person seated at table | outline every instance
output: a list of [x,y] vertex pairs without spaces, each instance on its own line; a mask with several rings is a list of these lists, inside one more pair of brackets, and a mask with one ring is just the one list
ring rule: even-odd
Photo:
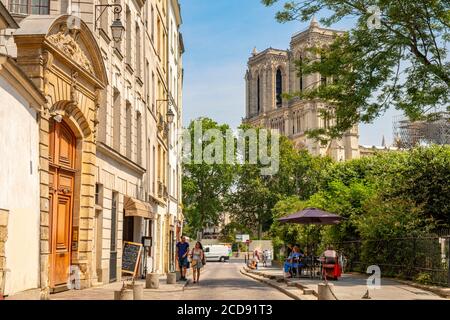
[[299,261],[300,258],[304,256],[300,251],[299,247],[298,246],[294,246],[292,251],[291,253],[286,260],[284,264],[284,270],[286,274],[290,273],[288,277],[293,277],[296,273],[297,268],[301,268],[303,265]]
[[338,254],[337,253],[333,248],[332,246],[328,246],[327,248],[328,249],[324,251],[323,256],[325,260],[325,263],[332,264],[333,264],[336,262]]
[[339,264],[337,252],[334,250],[332,246],[328,246],[327,249],[323,253],[321,257],[322,266],[323,270],[323,274],[326,278],[330,278],[336,280],[341,276],[341,268]]
[[248,264],[248,267],[253,270],[257,269],[257,264],[255,260],[251,260]]

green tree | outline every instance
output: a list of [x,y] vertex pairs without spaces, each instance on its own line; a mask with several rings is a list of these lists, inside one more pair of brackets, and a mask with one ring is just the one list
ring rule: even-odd
[[220,239],[222,242],[226,242],[233,243],[236,241],[236,235],[239,234],[247,234],[251,233],[251,229],[246,226],[243,226],[236,222],[232,221],[223,228],[220,235]]
[[[298,1],[262,0],[263,5],[270,6],[279,2],[284,2],[283,9],[277,13],[276,18],[280,23],[298,19],[306,22],[319,12],[331,12],[329,16],[320,20],[324,25],[329,26],[344,19],[356,18],[356,24],[353,29],[341,36],[337,36],[331,45],[310,48],[310,54],[296,64],[302,68],[303,74],[318,73],[331,79],[331,83],[325,84],[295,95],[307,99],[318,98],[331,104],[330,109],[322,111],[322,116],[336,116],[336,124],[326,129],[311,130],[310,135],[322,140],[341,136],[346,131],[359,122],[370,123],[391,106],[403,111],[413,120],[426,118],[433,107],[445,107],[450,111],[450,63],[448,57],[448,42],[450,38],[450,2],[446,0],[418,1],[327,0],[308,0]],[[369,29],[368,24],[372,21],[374,12],[368,9],[375,4],[380,11],[380,24],[378,28]]]
[[421,211],[424,219],[433,219],[438,226],[450,227],[450,146],[439,146],[435,145],[430,147],[419,147],[406,152],[390,153],[376,157],[379,164],[372,169],[372,179],[378,183],[381,196],[385,200],[400,198],[411,201],[418,207],[422,208]]
[[[195,148],[201,148],[203,154],[207,147],[217,143],[218,148],[226,151],[225,146],[228,129],[228,125],[220,125],[214,121],[208,118],[201,118],[191,122],[188,128],[189,134],[191,141],[192,152],[184,155],[183,168],[183,203],[185,216],[189,226],[187,229],[192,237],[196,237],[196,233],[209,225],[217,225],[220,214],[224,211],[223,200],[233,182],[234,176],[234,165],[226,162],[226,156],[225,152],[220,153],[217,149],[212,152],[212,156],[217,156],[217,162],[211,163],[203,160],[199,163],[195,163]],[[196,141],[194,133],[195,125],[196,121],[200,121],[203,132],[210,129],[216,129],[219,135],[215,137],[206,137],[202,134],[201,141]]]
[[[261,170],[262,166],[258,159],[258,164],[251,164],[247,157],[243,164],[235,166],[237,176],[231,192],[227,200],[227,208],[230,212],[233,220],[240,225],[247,226],[251,230],[253,235],[257,235],[258,239],[261,239],[263,230],[271,224],[270,210],[277,200],[277,196],[270,189],[272,177],[262,175]],[[249,145],[247,143],[244,153],[247,153]]]
[[[279,200],[292,195],[296,195],[302,199],[306,199],[316,191],[320,180],[318,175],[311,170],[313,162],[316,166],[315,158],[311,157],[307,151],[295,149],[291,141],[284,136],[279,136],[279,171],[270,176],[261,175],[261,169],[263,166],[261,163],[253,164],[249,162],[247,158],[242,165],[236,167],[237,177],[232,192],[227,201],[228,205],[227,208],[232,214],[233,219],[240,224],[251,227],[253,232],[258,238],[262,238],[264,232],[268,231],[273,221],[272,210],[275,205]],[[329,159],[322,159],[317,161],[324,165],[329,164]],[[268,139],[268,144],[270,145],[271,136],[269,134]],[[248,152],[248,143],[244,152]],[[243,126],[242,130],[249,127]]]
[[405,199],[397,198],[384,201],[377,197],[374,197],[365,203],[365,213],[359,216],[354,219],[362,239],[384,239],[417,236],[427,234],[434,226],[434,222],[423,218],[421,207],[417,207],[412,201]]
[[306,241],[305,237],[306,231],[304,226],[296,224],[280,224],[277,219],[304,209],[306,204],[296,196],[291,196],[280,200],[274,207],[272,210],[273,216],[274,221],[270,229],[270,234],[272,238],[275,251],[277,251],[283,246],[289,244],[302,244],[304,245]]

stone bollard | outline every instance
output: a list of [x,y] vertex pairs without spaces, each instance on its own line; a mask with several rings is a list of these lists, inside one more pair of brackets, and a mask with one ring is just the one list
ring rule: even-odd
[[333,284],[329,284],[322,283],[318,284],[318,300],[337,300],[334,294],[334,286]]
[[176,282],[176,273],[168,273],[167,276],[167,284],[175,284]]
[[115,291],[114,294],[114,300],[133,300],[133,290],[125,289],[121,289],[123,290]]
[[134,300],[143,300],[144,291],[144,287],[143,284],[134,284],[133,289],[133,296]]
[[147,274],[146,279],[146,289],[158,289],[159,287],[159,274],[153,273],[149,274]]

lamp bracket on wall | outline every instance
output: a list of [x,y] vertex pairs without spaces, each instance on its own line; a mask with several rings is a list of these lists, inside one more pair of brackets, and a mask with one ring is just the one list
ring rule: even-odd
[[[119,4],[114,4],[116,3],[112,4],[107,4],[95,5],[95,30],[97,30],[98,26],[98,22],[102,15],[103,15],[107,8],[112,7],[115,9],[113,11],[115,15],[115,19],[117,20],[119,15],[122,11],[122,6]],[[101,8],[100,14],[97,17],[97,12],[98,12],[97,8]]]
[[[102,5],[95,5],[95,29],[97,29],[99,20],[104,13],[106,9],[110,7],[114,7],[114,13],[116,16],[117,17],[122,11],[122,6],[119,4],[104,4]],[[97,17],[97,12],[98,12],[97,8],[101,8],[100,16],[99,14]]]

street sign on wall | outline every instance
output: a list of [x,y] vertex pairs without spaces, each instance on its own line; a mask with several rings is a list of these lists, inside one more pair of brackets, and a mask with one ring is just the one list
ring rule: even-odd
[[236,237],[236,242],[247,242],[250,238],[251,237],[247,234],[237,234]]

